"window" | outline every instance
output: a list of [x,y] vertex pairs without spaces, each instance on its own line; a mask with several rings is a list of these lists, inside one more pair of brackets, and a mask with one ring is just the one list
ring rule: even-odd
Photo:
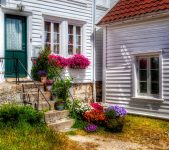
[[45,44],[45,47],[50,48],[52,52],[56,54],[60,54],[60,25],[59,23],[45,22],[45,36],[44,40]]
[[159,96],[160,92],[159,88],[160,82],[159,76],[160,72],[159,66],[159,57],[157,56],[147,56],[143,57],[137,57],[137,69],[138,87],[138,94],[140,95],[155,96]]
[[76,54],[80,54],[82,49],[82,40],[81,31],[81,27],[79,26],[68,25],[68,53],[69,55]]

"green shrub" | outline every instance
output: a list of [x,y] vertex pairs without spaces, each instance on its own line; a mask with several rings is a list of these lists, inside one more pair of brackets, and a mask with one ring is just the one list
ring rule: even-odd
[[57,96],[57,98],[62,99],[65,101],[68,99],[69,95],[69,89],[71,88],[72,84],[72,79],[68,78],[66,78],[62,80],[56,80],[53,85],[52,88],[52,90],[53,94]]
[[38,72],[39,70],[43,70],[48,71],[48,67],[49,65],[48,61],[48,57],[50,53],[51,52],[49,48],[47,48],[43,50],[39,53],[38,59],[37,57],[36,62],[33,66],[31,72],[33,79],[38,81],[39,79],[40,81],[40,77],[38,76]]
[[35,110],[31,107],[29,106],[25,106],[15,105],[9,104],[11,105],[4,105],[0,107],[0,121],[1,125],[14,126],[18,126],[20,124],[24,124],[24,123],[28,124],[32,126],[35,125],[39,125],[44,123],[43,115],[44,114]]
[[61,69],[56,67],[57,66],[51,65],[49,65],[48,68],[47,73],[48,71],[48,78],[51,79],[57,79],[62,70]]

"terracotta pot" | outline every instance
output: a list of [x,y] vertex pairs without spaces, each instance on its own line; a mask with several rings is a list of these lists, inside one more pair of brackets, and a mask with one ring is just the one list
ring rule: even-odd
[[51,91],[52,87],[52,85],[47,85],[46,87],[48,91]]
[[41,77],[41,82],[45,84],[47,80],[47,77]]

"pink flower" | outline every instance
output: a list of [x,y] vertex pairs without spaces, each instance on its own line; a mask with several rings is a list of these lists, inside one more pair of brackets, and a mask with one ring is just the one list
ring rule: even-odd
[[63,69],[67,67],[68,65],[68,60],[65,58],[61,56],[53,54],[52,54],[48,56],[48,62],[53,65],[61,69]]
[[68,63],[70,68],[75,69],[86,69],[90,64],[90,63],[89,59],[84,56],[80,54],[77,54],[72,57],[68,59]]

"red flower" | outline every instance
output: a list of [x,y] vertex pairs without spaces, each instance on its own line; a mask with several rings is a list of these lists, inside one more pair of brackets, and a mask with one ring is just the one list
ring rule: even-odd
[[102,108],[104,107],[97,103],[92,103],[91,106],[95,109],[101,111],[103,111],[104,108]]
[[102,112],[98,110],[94,110],[96,109],[89,111],[85,112],[84,117],[89,123],[100,123],[105,121],[105,117],[104,112]]
[[35,59],[33,62],[33,63],[35,66],[37,62],[36,61]]

